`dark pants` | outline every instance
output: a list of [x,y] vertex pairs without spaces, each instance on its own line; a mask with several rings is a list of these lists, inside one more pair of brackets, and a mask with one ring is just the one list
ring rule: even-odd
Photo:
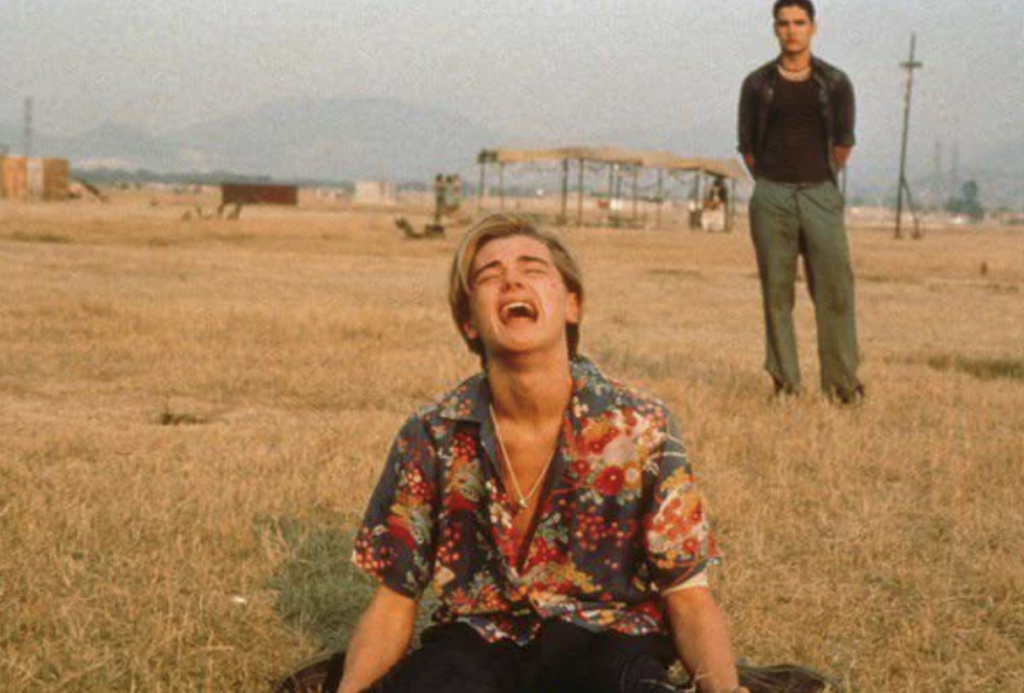
[[489,644],[468,625],[454,624],[430,627],[423,634],[421,647],[411,653],[370,689],[374,693],[658,693],[675,690],[666,683],[666,664],[674,658],[674,649],[669,636],[630,636],[614,633],[594,633],[562,621],[552,620],[545,623],[541,632],[527,647],[521,647],[507,640]]
[[844,223],[844,204],[842,195],[832,182],[813,185],[794,185],[758,180],[750,204],[750,223],[762,287],[766,338],[766,368],[780,390],[793,391],[799,389],[801,379],[792,313],[794,306],[798,257],[803,255],[808,285],[815,307],[822,389],[827,393],[844,399],[853,395],[861,385],[857,377],[858,359],[853,278]]

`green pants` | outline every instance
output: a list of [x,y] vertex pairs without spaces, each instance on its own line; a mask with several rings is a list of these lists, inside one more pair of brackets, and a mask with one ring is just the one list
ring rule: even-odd
[[797,391],[801,380],[793,318],[798,256],[803,255],[809,290],[815,306],[822,388],[826,394],[844,397],[853,394],[860,385],[857,375],[858,355],[855,316],[854,283],[844,223],[844,199],[834,183],[797,185],[758,180],[749,205],[750,223],[762,287],[766,338],[766,368],[780,390]]

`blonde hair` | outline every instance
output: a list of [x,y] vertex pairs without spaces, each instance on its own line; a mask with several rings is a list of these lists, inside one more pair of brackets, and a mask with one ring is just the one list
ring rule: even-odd
[[[449,303],[453,319],[460,334],[470,350],[485,360],[483,346],[479,338],[471,339],[462,328],[470,319],[471,270],[477,253],[489,242],[506,237],[521,236],[536,239],[548,248],[555,267],[558,271],[568,291],[576,296],[582,309],[584,294],[582,276],[578,263],[574,255],[560,238],[539,228],[531,218],[525,215],[500,213],[487,216],[469,229],[463,238],[453,260],[449,278]],[[579,324],[566,324],[568,351],[571,359],[577,355],[579,339]]]

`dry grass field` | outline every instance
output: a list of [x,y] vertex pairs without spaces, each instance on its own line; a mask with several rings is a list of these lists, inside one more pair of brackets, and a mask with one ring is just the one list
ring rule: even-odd
[[[297,660],[345,640],[370,586],[347,565],[350,537],[392,437],[406,415],[476,369],[449,321],[444,299],[447,264],[460,231],[439,242],[403,241],[387,213],[326,209],[246,209],[240,221],[179,221],[183,208],[126,195],[112,204],[0,205],[0,691],[99,691],[259,691]],[[761,314],[755,266],[747,234],[710,235],[679,230],[566,230],[582,257],[589,288],[582,349],[610,374],[639,383],[668,402],[680,417],[727,556],[714,582],[732,624],[737,653],[756,663],[799,662],[833,672],[861,693],[1024,692],[1024,234],[990,229],[931,232],[923,242],[893,241],[889,229],[856,228],[851,232],[868,400],[860,408],[840,409],[817,397],[813,313],[802,288],[798,313],[807,395],[794,403],[772,404],[762,362]]]

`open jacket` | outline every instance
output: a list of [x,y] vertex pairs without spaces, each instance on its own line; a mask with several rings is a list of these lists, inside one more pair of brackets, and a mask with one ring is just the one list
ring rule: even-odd
[[[843,71],[816,57],[811,56],[812,78],[818,86],[820,112],[823,122],[832,181],[837,183],[839,168],[834,152],[835,147],[853,147],[855,143],[854,129],[855,121],[855,99],[852,84]],[[756,164],[761,159],[766,139],[770,109],[780,75],[777,68],[780,61],[776,59],[763,65],[748,75],[744,81],[741,90],[738,121],[738,151],[744,155],[753,155]]]

